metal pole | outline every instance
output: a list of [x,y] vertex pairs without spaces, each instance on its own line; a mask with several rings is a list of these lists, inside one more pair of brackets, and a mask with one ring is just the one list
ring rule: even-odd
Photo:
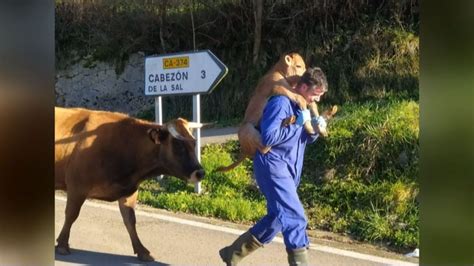
[[[193,121],[199,124],[201,123],[200,108],[200,94],[195,94],[197,95],[193,95]],[[202,128],[198,127],[195,132],[196,144],[195,151],[198,161],[201,162],[201,129]],[[192,0],[191,2],[191,6],[190,11],[193,35],[193,47],[194,51],[198,51],[196,49],[195,34],[195,28],[193,14],[194,5],[194,1]],[[201,182],[197,182],[194,189],[196,193],[200,194],[201,192]]]
[[[156,97],[155,98],[155,122],[160,125],[164,124],[163,123],[162,116],[162,97],[160,96]],[[160,175],[156,177],[156,180],[160,180],[163,179],[163,175]]]
[[163,97],[159,96],[155,98],[155,122],[160,125],[164,124],[163,123],[162,118],[162,98]]
[[[196,94],[198,95],[193,95],[193,121],[197,123],[201,123],[200,106],[200,94]],[[201,162],[201,128],[199,127],[195,129],[195,131],[196,145],[195,150],[198,161]],[[197,182],[195,185],[195,192],[199,194],[201,193],[201,182]]]

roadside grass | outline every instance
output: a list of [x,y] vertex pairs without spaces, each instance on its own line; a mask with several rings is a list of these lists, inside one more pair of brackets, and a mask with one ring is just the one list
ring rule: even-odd
[[141,186],[139,200],[144,203],[156,207],[170,210],[197,214],[202,216],[219,218],[235,222],[247,223],[256,221],[265,214],[265,204],[263,196],[254,188],[252,187],[250,165],[250,161],[247,160],[243,165],[231,171],[225,173],[221,173],[214,171],[218,166],[231,163],[231,153],[237,149],[238,145],[236,141],[232,141],[222,145],[208,145],[203,148],[202,157],[202,164],[206,171],[206,177],[202,182],[203,193],[199,195],[195,193],[193,185],[185,183],[174,177],[166,177],[159,181],[151,180],[145,181]]
[[[374,102],[344,105],[329,126],[330,136],[307,147],[299,193],[306,210],[310,229],[321,229],[346,235],[358,240],[381,244],[399,251],[405,251],[417,246],[419,242],[419,208],[417,198],[419,187],[417,180],[419,155],[419,106],[417,102],[405,100],[386,100]],[[219,145],[206,145],[202,151],[202,164],[206,171],[206,177],[202,182],[203,194],[196,195],[192,186],[172,177],[166,177],[160,181],[148,180],[141,185],[139,200],[143,203],[156,207],[248,224],[255,222],[266,213],[265,200],[254,184],[252,178],[252,164],[250,160],[244,161],[242,165],[227,173],[219,173],[214,170],[219,166],[229,164],[236,155],[239,147],[237,141],[232,141]]]

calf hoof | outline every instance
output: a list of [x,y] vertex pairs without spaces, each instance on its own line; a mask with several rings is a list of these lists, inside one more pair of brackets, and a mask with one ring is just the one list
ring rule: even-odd
[[267,153],[271,150],[271,146],[266,146],[262,148],[259,148],[259,149],[262,154],[266,154]]
[[71,254],[70,250],[68,246],[56,246],[55,248],[57,253],[61,255],[69,255]]
[[155,261],[154,257],[152,256],[148,253],[143,253],[145,254],[138,254],[138,259],[141,261],[148,262]]

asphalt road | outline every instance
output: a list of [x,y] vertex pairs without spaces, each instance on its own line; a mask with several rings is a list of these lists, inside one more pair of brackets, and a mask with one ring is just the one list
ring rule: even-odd
[[[143,206],[137,206],[137,230],[143,244],[150,250],[156,261],[146,265],[224,265],[218,255],[218,250],[224,246],[230,244],[242,231],[242,227],[236,226],[223,226],[211,219],[195,217],[194,219],[187,215],[176,214]],[[65,256],[56,254],[55,259],[55,265],[136,265],[141,264],[134,255],[129,237],[121,218],[117,203],[108,203],[97,201],[86,201],[78,218],[72,228],[69,243],[73,254]],[[362,265],[366,266],[377,265],[417,265],[412,263],[391,258],[391,259],[316,244],[312,244],[309,254],[311,265]],[[240,265],[287,265],[286,254],[284,246],[278,237],[275,241],[245,258]],[[65,197],[61,194],[56,194],[55,207],[55,236],[57,237],[64,221]]]
[[236,140],[238,139],[237,135],[238,127],[229,127],[227,128],[205,128],[201,130],[201,145],[203,146],[207,144],[222,143],[223,143],[230,140]]

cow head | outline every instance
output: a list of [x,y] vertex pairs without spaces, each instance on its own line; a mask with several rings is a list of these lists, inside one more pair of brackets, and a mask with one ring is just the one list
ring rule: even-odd
[[179,118],[167,123],[161,127],[148,130],[148,134],[153,142],[158,145],[159,159],[160,168],[164,170],[164,174],[175,176],[185,181],[194,183],[199,181],[204,177],[205,173],[196,156],[195,151],[196,140],[191,133],[189,124],[185,119]]

